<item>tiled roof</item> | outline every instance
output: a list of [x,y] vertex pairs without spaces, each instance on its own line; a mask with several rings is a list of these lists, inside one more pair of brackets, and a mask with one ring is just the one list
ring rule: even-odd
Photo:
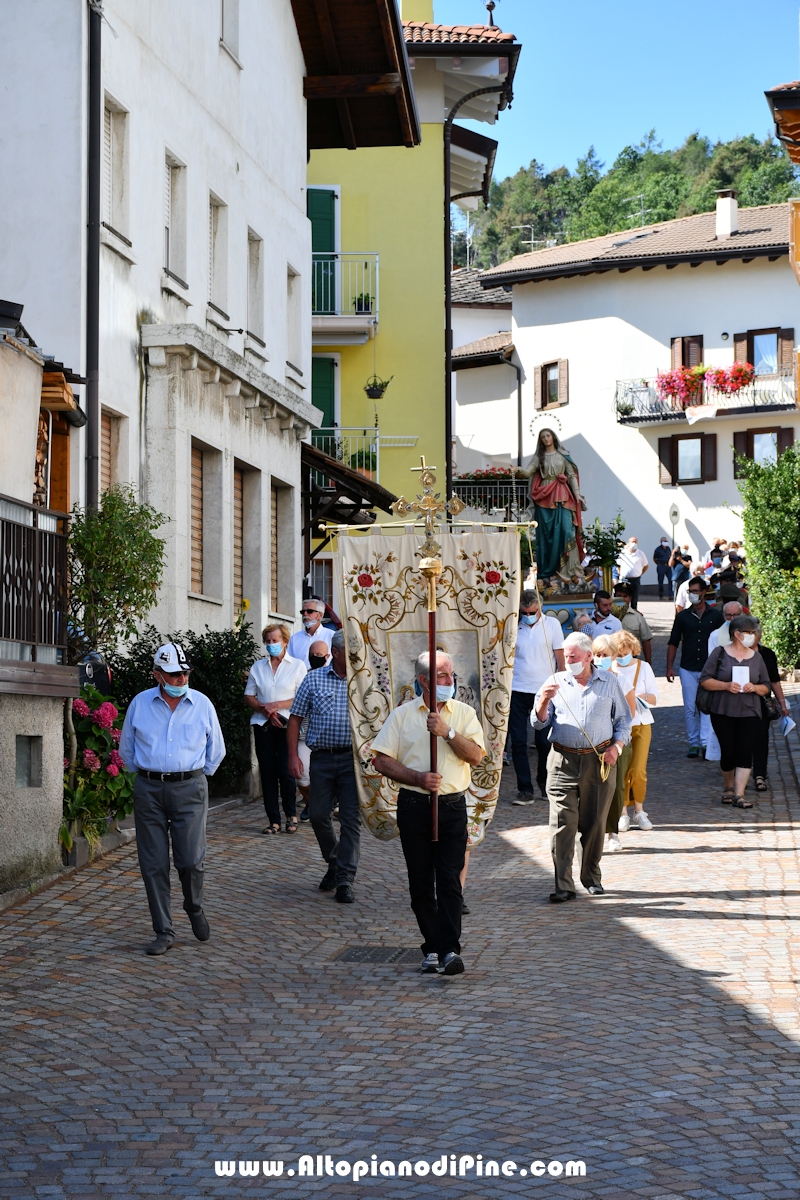
[[462,268],[453,271],[451,277],[451,288],[452,304],[457,305],[478,305],[482,307],[511,308],[511,296],[502,287],[490,288],[481,287],[480,280],[484,272],[473,268]]
[[454,360],[464,358],[499,353],[513,347],[511,332],[500,332],[477,340],[452,350],[452,356]]
[[770,93],[786,91],[800,90],[800,80],[797,80],[779,85],[770,89]]
[[611,268],[666,262],[711,261],[788,252],[789,236],[789,205],[782,203],[738,210],[739,232],[726,239],[716,240],[716,212],[704,213],[663,222],[650,226],[556,246],[518,256],[482,273],[482,279],[503,281],[555,277]]
[[451,26],[415,21],[404,21],[403,26],[406,45],[431,44],[451,45],[456,44],[495,44],[499,46],[516,42],[515,34],[505,33],[496,26],[478,25],[463,25]]

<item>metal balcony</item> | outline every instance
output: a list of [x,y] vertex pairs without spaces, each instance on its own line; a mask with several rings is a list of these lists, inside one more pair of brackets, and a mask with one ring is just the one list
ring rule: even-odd
[[64,661],[67,641],[67,514],[41,508],[6,496],[0,497],[0,659],[56,664]]
[[686,407],[711,407],[724,411],[726,415],[736,416],[795,410],[797,406],[797,392],[794,368],[786,367],[767,375],[756,376],[753,383],[732,394],[721,392],[703,382],[701,391],[691,404],[685,405],[675,397],[663,398],[658,394],[655,378],[617,381],[614,407],[618,423],[635,426],[644,424],[686,421]]
[[522,520],[530,501],[529,495],[530,483],[524,479],[503,481],[481,481],[453,480],[453,492],[468,507],[462,515],[464,520],[479,520],[483,517],[500,517],[510,521]]
[[373,252],[312,253],[312,344],[329,346],[363,344],[376,334],[379,316],[379,255]]

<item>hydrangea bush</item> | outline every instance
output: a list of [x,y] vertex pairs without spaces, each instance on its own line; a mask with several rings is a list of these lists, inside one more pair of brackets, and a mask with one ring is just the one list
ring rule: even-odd
[[67,850],[71,849],[73,837],[81,832],[91,843],[95,843],[108,829],[109,820],[121,819],[132,811],[134,774],[126,771],[118,749],[124,715],[114,704],[90,685],[86,685],[72,705],[72,718],[77,740],[77,750],[74,763],[66,754],[64,758],[64,819],[61,831],[61,841]]

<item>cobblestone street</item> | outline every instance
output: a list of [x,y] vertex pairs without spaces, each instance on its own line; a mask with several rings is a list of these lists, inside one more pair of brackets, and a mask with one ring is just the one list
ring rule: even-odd
[[[294,837],[264,838],[261,806],[232,809],[211,821],[206,906],[213,938],[199,944],[178,909],[179,942],[163,959],[142,957],[151,929],[134,844],[50,887],[0,917],[2,1197],[299,1196],[317,1192],[333,1197],[498,1196],[753,1200],[797,1196],[800,1101],[798,789],[784,742],[770,753],[771,791],[744,813],[721,807],[719,773],[713,764],[687,760],[679,687],[661,681],[662,703],[656,716],[647,808],[655,828],[623,834],[624,852],[602,860],[606,895],[552,907],[546,807],[512,808],[515,785],[507,770],[499,813],[470,866],[463,952],[467,970],[461,978],[420,977],[410,955],[390,965],[336,960],[348,947],[416,948],[420,940],[408,902],[400,843],[381,844],[364,832],[354,906],[340,906],[316,888],[325,868],[308,825]],[[343,1159],[432,1159],[451,1152],[516,1163],[529,1174],[495,1178],[300,1178],[286,1176],[304,1153]],[[215,1160],[284,1160],[281,1179],[216,1177]],[[585,1161],[585,1178],[530,1177],[533,1160]],[[642,608],[660,631],[656,671],[663,676],[663,639],[673,608],[648,601]]]

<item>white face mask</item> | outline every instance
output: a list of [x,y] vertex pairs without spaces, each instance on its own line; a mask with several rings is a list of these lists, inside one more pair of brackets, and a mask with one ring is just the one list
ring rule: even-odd
[[702,593],[689,591],[688,595],[691,604],[698,604],[702,601],[703,597]]
[[752,633],[745,633],[741,635],[741,640],[743,645],[748,648],[752,647],[755,642],[755,635]]
[[567,670],[576,676],[580,675],[584,670],[586,666],[586,662],[568,662],[566,665]]

